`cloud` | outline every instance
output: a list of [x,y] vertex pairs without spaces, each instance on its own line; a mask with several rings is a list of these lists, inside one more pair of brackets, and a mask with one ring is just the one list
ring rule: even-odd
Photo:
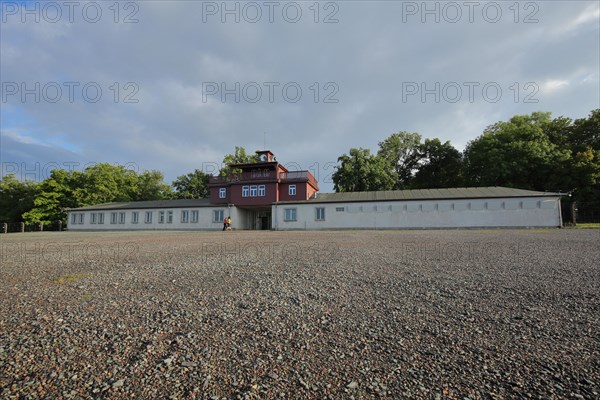
[[[62,98],[53,104],[43,92],[40,101],[18,92],[1,104],[2,160],[33,162],[56,159],[134,163],[142,169],[163,170],[168,181],[205,165],[217,164],[238,145],[252,152],[263,147],[263,133],[267,131],[267,145],[283,163],[294,162],[323,176],[330,175],[332,163],[351,147],[368,147],[376,152],[377,144],[390,134],[401,130],[418,131],[425,137],[439,137],[461,147],[481,133],[486,126],[518,114],[541,110],[578,119],[598,105],[599,36],[586,34],[597,19],[597,6],[584,2],[539,2],[538,23],[521,23],[525,10],[521,10],[520,23],[515,23],[510,3],[503,3],[502,19],[496,23],[485,21],[480,7],[470,23],[466,9],[460,22],[450,23],[442,18],[422,23],[418,14],[403,20],[403,2],[346,2],[319,3],[318,24],[312,3],[299,3],[303,16],[296,24],[284,20],[283,4],[275,10],[273,23],[268,20],[268,10],[263,7],[263,19],[253,24],[242,15],[238,24],[230,14],[224,24],[220,14],[205,16],[202,2],[137,2],[137,10],[122,3],[117,23],[110,3],[101,3],[104,17],[96,23],[87,23],[78,10],[73,23],[63,20],[58,23],[22,23],[19,16],[9,16],[0,26],[0,68],[3,83],[36,84],[58,83],[63,89]],[[444,93],[426,95],[403,96],[403,83],[412,82],[425,89],[455,83],[464,90],[456,103]],[[103,94],[97,102],[86,101],[84,90],[86,83],[99,86]],[[482,90],[488,84],[497,84],[503,92],[497,102],[490,101]],[[528,82],[540,87],[533,103],[524,102]],[[68,100],[66,82],[77,82],[72,103]],[[206,83],[216,83],[220,91],[212,95],[205,93]],[[477,83],[472,102],[469,96],[467,82]],[[251,101],[256,86],[263,90],[257,102]],[[289,98],[298,87],[303,91],[297,102]],[[322,23],[327,16],[338,18],[338,23]],[[322,183],[321,190],[331,191],[332,184]],[[130,15],[137,23],[122,22]],[[568,26],[568,34],[555,33]],[[223,97],[222,88],[230,91]]]
[[549,80],[545,82],[544,82],[541,87],[541,91],[551,94],[558,91],[563,88],[567,87],[569,84],[569,82],[565,80]]
[[597,27],[600,21],[600,5],[596,3],[592,3],[582,10],[579,14],[574,17],[570,17],[570,19],[565,23],[559,26],[558,32],[562,34],[576,30],[586,25]]

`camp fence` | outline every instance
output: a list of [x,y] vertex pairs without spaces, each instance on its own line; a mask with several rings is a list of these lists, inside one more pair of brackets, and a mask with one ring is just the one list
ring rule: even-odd
[[21,222],[8,222],[0,223],[0,233],[8,233],[29,232],[52,231],[58,231],[65,230],[66,226],[65,222],[59,221],[53,221],[55,222],[41,224],[37,223],[30,224]]
[[570,203],[564,202],[562,205],[562,212],[563,224],[567,226],[575,224],[588,223],[600,223],[600,203],[596,202],[580,202]]

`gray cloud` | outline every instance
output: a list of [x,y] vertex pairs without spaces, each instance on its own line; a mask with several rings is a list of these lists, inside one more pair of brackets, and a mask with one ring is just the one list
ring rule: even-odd
[[[66,100],[66,92],[58,103],[10,96],[0,110],[2,136],[1,158],[13,162],[42,160],[79,157],[82,161],[134,162],[142,168],[162,170],[169,181],[208,162],[218,162],[238,144],[251,151],[263,147],[263,132],[267,132],[267,146],[277,154],[279,160],[315,170],[321,178],[331,174],[330,164],[351,147],[362,146],[375,150],[378,142],[398,130],[418,131],[426,137],[440,137],[460,148],[481,133],[486,126],[514,115],[540,110],[580,118],[599,106],[599,28],[597,3],[582,1],[535,2],[537,23],[522,23],[532,9],[520,9],[517,24],[509,3],[501,3],[503,15],[497,23],[487,22],[479,11],[471,24],[466,13],[458,23],[434,22],[432,16],[423,24],[419,15],[403,15],[403,7],[422,2],[336,2],[338,24],[313,23],[312,3],[299,2],[303,15],[298,23],[287,23],[278,12],[270,24],[262,1],[263,19],[258,22],[222,23],[219,15],[203,17],[202,9],[208,2],[138,2],[137,23],[115,23],[108,3],[102,3],[103,15],[98,23],[88,23],[77,14],[73,24],[64,19],[56,23],[21,23],[18,16],[8,15],[0,27],[1,82],[41,82],[79,82],[73,103]],[[203,97],[203,82],[227,83],[228,88],[255,82],[263,89],[260,102],[236,101],[230,94],[223,103],[219,95]],[[454,82],[463,89],[462,97],[455,102],[429,94],[422,103],[420,93],[403,98],[403,90],[410,81],[431,88]],[[102,88],[102,98],[96,103],[85,102],[80,89],[90,81]],[[286,82],[302,87],[302,97],[296,104],[285,100],[280,90]],[[486,101],[480,88],[491,82],[503,89],[499,102]],[[269,102],[265,82],[278,82],[273,102]],[[472,103],[465,82],[478,82]],[[333,10],[321,2],[320,19]],[[336,103],[323,102],[337,88]],[[331,190],[331,183],[322,182],[321,190]],[[121,21],[131,10],[121,10],[119,17]],[[117,82],[119,90],[118,102],[113,101]],[[537,103],[523,102],[528,93]],[[535,83],[535,92],[526,88],[528,82]],[[123,102],[128,94],[138,103]],[[455,96],[450,85],[446,97]],[[320,90],[314,102],[316,82]]]

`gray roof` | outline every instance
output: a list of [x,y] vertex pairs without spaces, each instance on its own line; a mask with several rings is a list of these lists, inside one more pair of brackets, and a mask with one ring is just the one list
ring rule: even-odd
[[187,199],[165,200],[142,201],[124,202],[113,202],[96,205],[68,209],[71,211],[103,210],[138,209],[146,209],[150,208],[154,209],[163,208],[177,208],[200,207],[204,207],[215,206],[215,204],[211,204],[209,198],[202,199]]
[[[562,193],[542,192],[502,187],[473,187],[467,188],[431,189],[382,191],[327,193],[318,193],[316,197],[308,200],[279,202],[279,204],[312,203],[336,203],[351,202],[409,200],[436,200],[451,199],[484,198],[529,197],[553,197],[565,195]],[[224,204],[212,204],[209,198],[199,199],[157,200],[152,201],[114,202],[69,209],[71,211],[108,210],[137,209],[182,208],[224,206]]]
[[306,201],[288,201],[280,203],[319,203],[342,202],[413,200],[432,200],[455,199],[480,198],[532,197],[552,197],[565,195],[561,193],[543,192],[503,187],[472,187],[468,188],[453,188],[431,189],[379,191],[353,192],[329,193],[318,193],[316,198],[312,198]]

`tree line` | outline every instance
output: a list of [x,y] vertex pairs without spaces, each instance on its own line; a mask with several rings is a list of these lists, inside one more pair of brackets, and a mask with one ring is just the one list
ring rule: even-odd
[[423,140],[420,134],[408,132],[396,132],[380,142],[376,154],[365,148],[355,148],[338,158],[338,168],[333,175],[334,189],[338,192],[380,190],[419,189],[473,186],[502,186],[542,191],[558,191],[572,194],[572,200],[600,205],[600,108],[592,111],[588,117],[574,120],[566,117],[552,118],[550,112],[535,112],[530,115],[515,115],[508,121],[502,121],[487,127],[481,135],[468,143],[463,152],[458,151],[449,141],[443,142],[437,138]]
[[[20,181],[11,173],[0,178],[0,222],[24,222],[28,224],[44,223],[46,225],[61,221],[66,222],[66,209],[111,202],[121,202],[176,199],[196,199],[209,197],[209,181],[210,175],[198,169],[178,177],[169,185],[164,182],[164,176],[162,172],[154,170],[139,172],[124,167],[107,163],[101,163],[87,167],[82,171],[58,169],[53,169],[47,178],[40,182],[35,182],[30,180]],[[247,154],[245,148],[236,146],[233,154],[226,155],[223,160],[224,167],[219,170],[219,176],[226,176],[238,172],[229,168],[229,164],[258,162],[257,154]]]
[[[338,166],[333,176],[334,188],[337,192],[460,187],[465,186],[503,186],[542,191],[572,192],[572,200],[596,204],[600,208],[600,109],[592,111],[588,117],[574,120],[564,117],[552,118],[548,112],[535,112],[530,115],[518,115],[505,122],[499,122],[486,128],[482,135],[468,143],[463,152],[458,151],[449,141],[443,142],[437,138],[423,140],[420,134],[402,131],[391,135],[380,142],[376,154],[365,148],[353,148],[338,158]],[[52,170],[49,176],[41,182],[20,181],[10,174],[0,178],[0,222],[50,223],[61,220],[66,221],[66,209],[104,203],[148,200],[204,198],[209,195],[208,183],[210,175],[198,170],[179,176],[169,185],[165,183],[163,173],[155,170],[139,172],[102,162],[80,171]],[[226,155],[223,160],[225,166],[218,172],[221,177],[238,172],[229,168],[229,164],[258,162],[256,154],[247,154],[245,148],[236,146],[234,153]]]

